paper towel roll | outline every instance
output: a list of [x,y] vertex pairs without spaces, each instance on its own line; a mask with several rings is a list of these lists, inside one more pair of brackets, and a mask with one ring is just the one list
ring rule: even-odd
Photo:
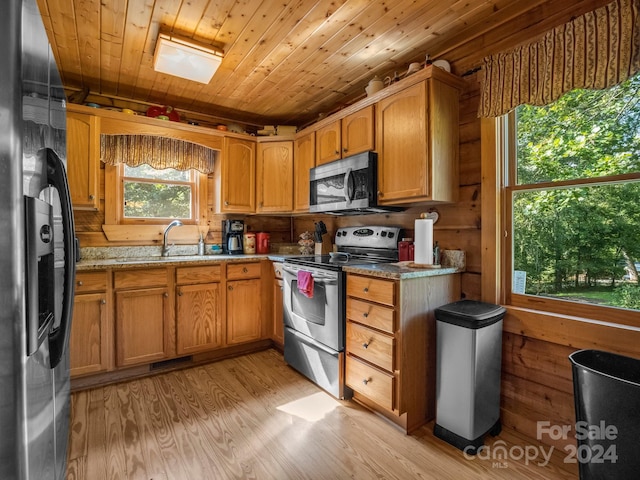
[[415,247],[414,260],[414,264],[433,265],[433,219],[415,219],[415,239],[414,243]]

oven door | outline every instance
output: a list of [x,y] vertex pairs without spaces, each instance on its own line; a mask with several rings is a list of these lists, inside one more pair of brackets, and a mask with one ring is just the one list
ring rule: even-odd
[[[285,263],[283,269],[284,291],[283,297],[284,325],[318,342],[335,351],[343,351],[345,343],[344,338],[344,283],[342,279],[342,272]],[[305,271],[310,272],[313,278],[313,294],[309,297],[303,294],[298,287],[298,271]]]

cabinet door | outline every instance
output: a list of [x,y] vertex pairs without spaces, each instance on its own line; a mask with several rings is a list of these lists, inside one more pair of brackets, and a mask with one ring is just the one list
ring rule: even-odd
[[254,213],[255,209],[255,142],[234,138],[225,137],[221,174],[221,203],[220,208],[221,212]]
[[294,145],[294,203],[293,208],[294,212],[309,212],[309,207],[310,186],[309,173],[310,169],[315,166],[315,132],[312,132],[295,140]]
[[99,118],[95,116],[67,112],[67,169],[71,200],[74,210],[99,210],[99,171],[100,143]]
[[284,344],[284,334],[283,311],[283,293],[284,285],[283,280],[279,279],[274,280],[273,293],[273,320],[272,339],[282,347]]
[[342,136],[341,140],[342,144],[342,157],[344,157],[375,149],[374,140],[374,107],[371,105],[347,116],[342,119]]
[[167,358],[169,346],[169,340],[168,321],[170,317],[169,295],[167,287],[122,291],[116,292],[116,326],[117,366],[125,366],[149,363]]
[[177,355],[185,355],[210,350],[222,346],[221,304],[220,289],[220,283],[208,283],[210,284],[187,285],[177,287]]
[[112,345],[106,297],[106,293],[88,294],[76,295],[74,301],[72,326],[69,345],[70,353],[70,372],[72,377],[87,374],[105,371],[109,368]]
[[293,211],[293,141],[280,141],[278,142],[267,142],[258,144],[257,167],[257,181],[256,185],[257,195],[257,206],[256,211],[262,213],[283,212],[287,213]]
[[241,343],[258,340],[261,338],[261,299],[259,293],[261,290],[261,283],[260,279],[250,279],[248,280],[233,281],[227,283],[226,301],[227,311],[227,344],[231,345]]
[[377,140],[378,162],[378,203],[383,204],[407,203],[429,199],[429,180],[428,144],[426,106],[426,89],[424,81],[378,102]]
[[316,130],[316,166],[318,166],[341,158],[341,137],[340,120],[336,120],[336,121],[326,126]]

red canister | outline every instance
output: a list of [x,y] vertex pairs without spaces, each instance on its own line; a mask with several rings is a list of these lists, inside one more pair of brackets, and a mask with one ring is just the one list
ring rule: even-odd
[[409,255],[409,246],[412,245],[412,238],[405,237],[405,238],[398,242],[398,257],[399,261],[406,261],[410,260]]
[[266,254],[270,253],[270,234],[265,232],[258,232],[256,235],[256,253],[261,254]]

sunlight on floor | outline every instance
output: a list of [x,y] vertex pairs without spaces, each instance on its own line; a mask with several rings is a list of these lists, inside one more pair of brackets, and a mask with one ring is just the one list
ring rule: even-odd
[[321,419],[341,404],[324,392],[319,392],[288,403],[277,407],[277,409],[293,416],[296,416],[307,421],[314,422]]

